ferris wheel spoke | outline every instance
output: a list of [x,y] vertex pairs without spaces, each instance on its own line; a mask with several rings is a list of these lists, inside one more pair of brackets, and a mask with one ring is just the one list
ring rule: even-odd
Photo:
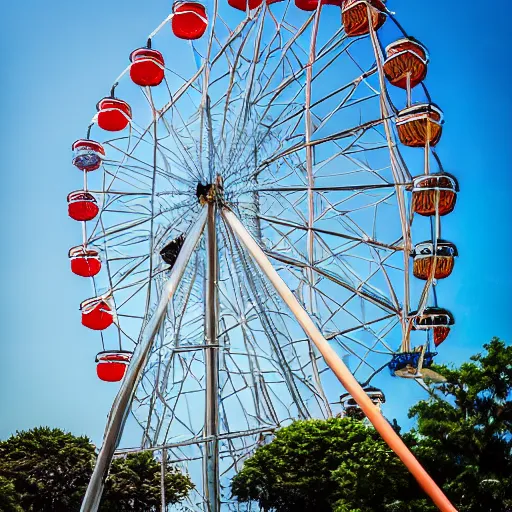
[[[362,185],[339,186],[316,186],[309,189],[315,192],[334,192],[347,191],[370,190],[394,188],[395,184],[360,184]],[[251,191],[260,192],[281,193],[304,192],[308,191],[308,187],[303,186],[271,187],[263,187],[259,186],[255,188]]]
[[[314,110],[325,102],[349,89],[349,91],[336,107],[334,107],[322,120],[321,125],[316,127],[316,131],[320,130],[332,116],[343,109],[369,100],[379,94],[373,90],[371,95],[366,97],[360,98],[352,103],[348,103],[357,89],[366,77],[370,76],[376,72],[378,68],[374,67],[348,83],[336,89],[330,93],[311,103],[310,109]],[[286,107],[275,118],[271,124],[266,126],[269,129],[278,128],[282,125],[288,123],[293,119],[302,115],[308,110],[307,107],[296,108],[294,112],[286,117],[282,118],[286,113],[291,103],[282,106]],[[288,83],[284,83],[281,88],[274,92],[274,98],[269,103],[266,110],[263,113],[262,117],[266,116],[270,106],[274,104],[274,100],[278,99],[279,93],[286,89]],[[307,84],[304,84],[297,92],[294,98],[295,101],[303,91]],[[328,65],[333,63],[336,59],[343,55],[342,51],[330,62],[322,69],[327,69]],[[303,68],[292,78],[297,78],[304,73],[306,66],[301,67]],[[321,72],[309,79],[312,81],[318,78]],[[259,101],[255,99],[255,104]]]
[[[363,358],[367,357],[371,353],[378,354],[382,354],[386,356],[386,360],[390,358],[388,357],[396,351],[385,342],[386,337],[399,325],[399,319],[395,318],[394,320],[390,320],[386,325],[386,323],[382,326],[378,332],[376,332],[372,329],[371,331],[375,339],[374,344],[370,345],[359,342],[360,346],[364,346],[366,352]],[[379,345],[383,347],[379,350],[375,349]]]
[[[164,125],[175,138],[175,140],[179,145],[178,147],[181,152],[182,158],[180,162],[185,166],[183,167],[189,170],[189,176],[197,178],[201,176],[200,170],[196,163],[197,156],[192,155],[184,140],[173,127],[168,124],[167,120],[163,117],[161,120]],[[178,109],[175,109],[186,131],[188,137],[191,141],[193,138],[189,126],[184,121]],[[168,162],[165,157],[169,149],[165,148],[160,151],[164,158],[164,162]],[[181,178],[183,184],[189,185],[189,181]],[[168,171],[170,176],[174,178],[173,174]],[[185,152],[186,158],[184,155]],[[193,169],[191,166],[192,163]]]
[[[317,273],[336,284],[352,292],[358,296],[370,302],[386,311],[391,311],[398,314],[398,312],[391,303],[379,296],[357,288],[350,284],[340,277],[331,272],[327,271],[315,266],[310,267]],[[275,253],[270,253],[266,252],[267,256],[278,261],[301,268],[307,268],[307,264],[294,260],[289,259]]]
[[[180,398],[187,400],[187,394],[197,394],[203,392],[200,384],[197,389],[193,391],[184,391],[185,379],[193,377],[192,378],[197,381],[192,371],[192,365],[198,361],[197,356],[194,352],[188,363],[178,354],[177,359],[181,362],[183,378],[181,382],[172,383],[177,386],[174,396],[165,397],[167,398],[162,401],[162,406],[169,411],[169,417],[166,421],[167,425],[163,438],[166,443],[175,422],[182,426],[185,430],[185,431],[193,436],[197,433],[192,429],[188,420],[182,420],[177,414],[177,406]],[[162,422],[158,427],[156,433],[159,438],[161,431],[164,427]],[[148,418],[148,425],[149,423],[151,418]]]
[[[170,430],[175,422],[184,427],[187,433],[194,436],[195,434],[188,421],[180,419],[176,412],[178,403],[180,399],[188,400],[188,394],[195,394],[199,391],[184,391],[184,386],[177,386],[177,393],[173,396],[165,396],[160,390],[160,382],[158,382],[158,374],[152,378],[156,379],[153,388],[155,396],[153,397],[152,404],[147,414],[147,421],[144,427],[144,437],[153,444],[158,444],[161,431],[164,427],[164,423],[167,423],[167,430],[163,442],[165,443],[168,437]],[[194,377],[191,369],[196,359],[196,354],[193,354],[188,366],[180,356],[184,378]],[[161,417],[158,417],[155,409],[157,402],[162,405],[163,408]],[[156,416],[156,427],[151,428],[153,416]],[[169,417],[165,417],[165,411],[168,411]],[[154,436],[149,436],[152,431]]]
[[141,226],[149,221],[149,217],[133,221],[125,222],[115,225],[109,229],[105,230],[101,233],[93,237],[94,231],[93,231],[88,240],[88,244],[93,244],[99,241],[108,239],[111,241],[111,237],[114,235],[121,236],[130,231],[134,228]]
[[118,289],[120,284],[133,274],[134,274],[137,269],[143,264],[149,260],[150,260],[150,256],[146,256],[142,258],[127,270],[125,270],[129,263],[126,264],[121,267],[114,273],[112,273],[112,280],[119,274],[121,275],[120,279],[116,283],[112,285],[112,291]]
[[[126,332],[119,327],[119,325],[117,326],[121,335],[125,337],[132,342],[134,346],[137,345],[137,341],[126,333]],[[143,319],[141,318],[143,317],[135,317],[131,316],[129,318]],[[124,316],[122,315],[117,315],[120,316]]]
[[[111,300],[117,329],[101,334],[104,351],[116,335],[121,344],[138,345],[127,375],[133,381],[133,361],[139,365],[141,346],[147,347],[147,331],[152,326],[152,345],[138,378],[132,410],[141,435],[140,449],[157,450],[157,456],[190,471],[197,485],[183,504],[184,510],[238,510],[229,493],[228,479],[241,468],[242,462],[278,428],[297,418],[330,417],[340,409],[339,393],[328,376],[329,364],[321,357],[331,349],[348,361],[359,382],[370,382],[423,332],[412,330],[419,316],[409,308],[417,301],[421,315],[435,295],[435,278],[412,288],[412,223],[416,213],[408,198],[416,193],[396,121],[402,110],[395,105],[398,88],[391,90],[384,72],[385,53],[375,27],[369,25],[369,34],[351,36],[345,22],[331,18],[336,8],[320,5],[312,12],[299,11],[291,0],[275,6],[264,4],[242,14],[215,0],[207,13],[198,17],[206,36],[185,42],[175,37],[176,58],[171,66],[155,46],[165,48],[166,24],[173,32],[185,17],[168,16],[150,35],[155,47],[137,49],[155,56],[161,82],[148,86],[138,84],[136,59],[118,76],[120,102],[134,108],[124,132],[105,136],[104,152],[88,155],[99,160],[99,174],[84,173],[84,188],[99,204],[97,219],[83,227],[83,251],[96,252],[104,270],[91,280],[94,296]],[[212,281],[206,243],[196,241],[197,249],[190,251],[191,218],[205,206],[222,210],[216,230],[219,277]],[[184,233],[190,263],[183,268],[183,248],[178,254],[181,276],[164,311],[160,306],[165,299],[166,277],[177,275],[164,256],[164,248],[173,247]],[[218,378],[218,429],[212,431],[199,409],[212,411],[211,376]],[[119,409],[117,401],[110,418],[100,465],[108,458]],[[424,171],[428,175],[439,159],[430,142],[424,152]],[[243,235],[230,216],[234,210],[251,234]],[[348,378],[349,387],[367,405],[360,389]],[[100,110],[91,123],[105,129]],[[275,273],[268,270],[266,256],[276,262]],[[211,353],[219,354],[218,368],[212,367]],[[257,246],[248,249],[246,241],[252,235]],[[158,329],[149,319],[161,313]],[[439,239],[439,226],[426,236]],[[392,437],[378,417],[378,427]],[[87,159],[77,151],[79,166]],[[415,238],[422,227],[415,219]],[[407,106],[411,104],[411,91],[407,89]],[[211,301],[205,309],[205,289]]]
[[[254,296],[255,301],[259,308],[262,322],[262,327],[278,356],[278,361],[280,366],[287,369],[284,375],[289,390],[290,390],[292,397],[296,397],[297,390],[296,390],[295,386],[287,375],[290,370],[289,366],[281,351],[282,350],[279,346],[272,342],[272,340],[276,339],[276,333],[271,321],[267,314],[265,314],[265,309],[256,293]],[[249,288],[254,289],[254,284],[252,276],[257,277],[257,274],[250,273],[248,267],[246,270],[246,278],[249,284]],[[247,266],[248,262],[243,253],[239,252],[239,257]],[[235,245],[231,247],[237,247],[237,243]],[[305,404],[301,406],[305,408]],[[239,247],[237,251],[240,251]],[[295,352],[295,357],[297,356]]]
[[[114,183],[120,183],[126,186],[130,187],[130,189],[140,190],[142,193],[145,189],[144,186],[144,182],[138,179],[134,179],[131,175],[123,172],[124,166],[120,165],[115,173],[111,172],[106,169],[104,170],[105,174],[112,178],[109,188],[105,190],[104,194],[109,194],[111,185],[112,187]],[[138,181],[137,185],[134,181]]]
[[287,226],[297,230],[306,231],[310,230],[320,235],[321,234],[328,235],[366,244],[372,246],[393,251],[400,251],[404,249],[399,246],[381,243],[379,241],[364,237],[359,238],[351,235],[318,228],[315,227],[311,228],[287,221],[280,220],[281,219],[258,215],[257,218],[274,224]]
[[401,309],[399,301],[391,279],[382,259],[378,251],[372,248],[370,248],[374,256],[378,263],[378,265],[385,278],[390,293],[391,299],[397,310]]
[[267,167],[274,162],[292,154],[296,153],[308,147],[315,147],[326,143],[348,138],[354,135],[365,131],[382,123],[381,119],[370,121],[362,125],[355,126],[329,136],[312,141],[308,143],[299,143],[263,161],[258,168],[258,172],[262,172]]
[[290,236],[296,232],[292,229],[286,233],[277,228],[276,226],[272,225],[273,230],[279,235],[279,239],[275,238],[274,237],[272,247],[267,247],[267,251],[268,250],[272,252],[281,247],[285,246],[293,249],[294,254],[302,260],[307,260],[307,255],[305,250],[300,250],[295,246],[294,242],[298,243],[303,242],[306,238],[306,233],[301,233],[299,237],[295,237],[293,240]]
[[[152,173],[152,167],[144,162],[143,160],[136,157],[132,154],[128,153],[121,148],[111,143],[105,143],[112,147],[115,150],[124,156],[128,160],[134,163],[129,165],[123,164],[124,168],[138,175],[149,179]],[[168,172],[168,170],[158,166],[157,169],[159,173],[172,179],[183,183],[188,184],[188,181],[177,175]],[[106,165],[119,165],[119,162],[113,161],[106,161]],[[108,193],[116,194],[109,190]],[[135,165],[136,162],[139,165]]]
[[[245,81],[246,85],[241,101],[242,105],[232,127],[231,134],[231,146],[235,140],[239,138],[247,121],[247,112],[248,102],[251,96],[257,59],[256,57],[260,48],[264,18],[263,16],[257,31],[258,33],[254,42],[253,58],[251,60],[251,65],[248,71],[249,79]],[[230,105],[233,91],[235,84],[235,74],[240,78],[238,71],[238,64],[243,56],[242,56],[245,46],[249,43],[249,39],[251,35],[252,29],[256,30],[256,25],[253,23],[242,39],[239,48],[234,57],[234,63],[229,63],[230,75],[230,83],[225,98],[225,102],[220,132],[220,140],[223,141],[224,145],[228,144],[225,134],[227,119],[227,115],[230,110]]]
[[[358,338],[346,335],[342,335],[346,342],[341,342],[337,336],[333,338],[334,341],[344,347],[345,350],[356,357],[359,361],[363,357],[355,351],[355,347],[359,347],[365,350],[369,350],[369,346]],[[379,355],[387,356],[384,359],[389,362],[389,356],[394,353],[394,350],[386,345],[383,341],[382,335],[379,340],[385,350],[378,350],[374,349],[370,351]],[[395,329],[397,322],[392,323],[394,324],[390,324],[390,329]]]
[[[338,344],[342,347],[345,352],[354,357],[361,363],[363,364],[370,369],[371,372],[375,371],[374,367],[347,344],[338,340],[337,339]],[[354,374],[355,376],[355,371]]]
[[[345,270],[354,278],[359,282],[358,289],[367,287],[369,282],[381,269],[386,259],[390,258],[393,254],[388,254],[382,261],[381,265],[378,266],[375,270],[371,271],[367,277],[364,280],[360,278],[355,270],[351,268],[345,260],[342,260],[337,253],[334,257],[341,265],[340,270]],[[373,293],[379,294],[378,290],[373,290],[372,294]],[[396,312],[401,310],[400,307],[395,310]]]
[[364,329],[373,324],[385,321],[385,320],[396,319],[396,314],[389,314],[366,322],[362,322],[358,325],[354,327],[334,332],[330,334],[326,334],[326,339],[329,340],[336,338],[338,336],[342,336],[349,333]]
[[[363,329],[367,332],[372,334],[377,341],[382,343],[388,350],[387,355],[393,352],[383,341],[382,335],[374,331],[371,326],[377,322],[366,322],[356,317],[346,306],[356,297],[353,295],[347,299],[344,304],[338,304],[338,309],[332,312],[327,303],[327,301],[337,303],[333,299],[325,295],[320,289],[318,293],[319,293],[326,307],[332,314],[332,319],[327,318],[321,327],[325,330],[328,322],[335,318],[341,312],[345,315],[349,315],[353,320],[354,322],[360,324],[355,327],[341,331],[343,335]],[[383,318],[392,318],[389,324],[392,330],[396,326],[398,319],[397,315],[391,315]],[[353,339],[355,343],[368,349],[367,345],[359,341]],[[331,335],[327,335],[325,339],[331,339]],[[382,319],[376,320],[380,323]],[[371,350],[371,352],[376,352],[375,350]]]
[[[326,196],[327,195],[322,194],[322,198],[328,203],[329,208],[328,210],[332,210],[341,216],[350,216],[355,214],[359,211],[365,209],[371,209],[376,207],[382,203],[388,203],[388,201],[393,195],[392,193],[368,203],[357,207],[350,207],[350,214],[347,213],[347,208],[341,210],[340,205],[344,205],[348,202],[355,202],[354,200],[361,196],[367,197],[370,199],[372,196],[362,191],[357,191],[349,196],[334,202],[329,201]],[[314,220],[319,221],[327,214],[327,210],[325,210]]]
[[[388,345],[385,341],[386,336],[399,325],[399,319],[396,315],[382,326],[378,332],[374,331],[371,327],[369,330],[374,339],[374,344],[370,345],[350,335],[356,330],[347,330],[348,332],[342,335],[347,340],[355,347],[358,346],[364,349],[366,356],[357,355],[359,356],[357,357],[363,360],[371,353],[386,356],[385,358],[388,362],[390,355],[394,353],[394,349]],[[381,350],[376,350],[377,344],[382,346]],[[339,342],[339,335],[332,338]],[[359,369],[361,365],[357,368]]]
[[[258,353],[258,357],[261,358],[261,349],[259,349]],[[246,333],[244,328],[244,339],[246,339]],[[254,331],[254,326],[252,330]],[[259,358],[256,358],[256,362],[257,360]],[[261,374],[261,369],[259,371]],[[249,350],[247,347],[246,350]],[[253,352],[254,354],[256,353],[254,352]],[[269,310],[268,312],[270,312]],[[252,372],[251,373],[252,375]]]

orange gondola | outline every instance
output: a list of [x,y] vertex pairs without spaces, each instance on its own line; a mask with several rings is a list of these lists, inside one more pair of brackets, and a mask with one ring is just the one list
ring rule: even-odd
[[441,138],[443,121],[443,113],[435,104],[417,104],[401,111],[396,120],[397,129],[400,140],[404,145],[411,147],[424,147],[429,142],[431,146],[435,146]]
[[423,175],[413,178],[412,203],[412,208],[415,213],[424,216],[434,216],[436,212],[441,216],[451,213],[455,207],[458,192],[459,188],[457,180],[451,175],[444,173],[437,173],[435,174]]
[[[432,278],[439,279],[443,279],[449,276],[453,270],[455,262],[455,258],[458,254],[456,246],[452,243],[444,240],[438,240],[436,245],[431,241],[427,241],[417,244],[411,254],[413,258],[413,273],[416,278],[424,280]],[[434,260],[435,262],[435,270],[434,267]]]
[[370,30],[370,26],[369,13],[371,17],[371,22],[374,30],[378,30],[386,21],[385,6],[383,2],[379,0],[344,0],[342,8],[342,20],[346,34],[351,37],[359,36],[368,34]]
[[383,65],[383,69],[386,77],[391,84],[402,89],[407,89],[409,82],[409,87],[413,88],[423,81],[427,74],[428,54],[426,48],[417,41],[411,38],[405,38],[396,41],[389,45],[386,49],[387,58]]
[[454,324],[455,320],[451,312],[443,308],[435,307],[427,307],[420,316],[417,312],[411,312],[411,317],[414,317],[413,324],[413,328],[417,330],[432,330],[433,332],[434,343],[437,348],[449,335],[451,328]]

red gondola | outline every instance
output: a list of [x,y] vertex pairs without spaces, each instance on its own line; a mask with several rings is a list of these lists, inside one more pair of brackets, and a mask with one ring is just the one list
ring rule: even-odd
[[426,48],[418,42],[411,38],[406,38],[395,41],[386,48],[387,58],[383,65],[383,69],[387,79],[393,85],[403,89],[407,89],[408,76],[409,78],[410,88],[413,88],[423,81],[427,74],[428,54]]
[[420,316],[415,312],[411,313],[411,316],[415,317],[413,325],[414,329],[421,330],[427,330],[432,329],[433,331],[434,343],[437,348],[448,336],[452,326],[456,322],[451,312],[443,308],[435,307],[427,307]]
[[86,172],[94,171],[100,168],[105,155],[105,150],[101,144],[92,140],[80,139],[75,142],[72,146],[72,148],[74,155],[72,163],[79,169]]
[[412,202],[413,211],[423,216],[434,216],[436,212],[441,216],[451,213],[455,206],[459,188],[457,180],[451,175],[443,173],[435,173],[437,174],[424,175],[415,177],[413,181]]
[[[426,280],[432,277],[436,279],[443,279],[449,276],[453,270],[455,262],[455,258],[458,254],[456,246],[452,243],[444,240],[438,240],[435,248],[433,241],[427,241],[417,244],[411,254],[413,258],[413,273],[416,278]],[[435,261],[435,271],[434,268],[434,259]]]
[[97,117],[98,126],[107,131],[120,131],[127,127],[131,120],[132,116],[131,108],[128,103],[122,100],[110,97],[106,97],[98,102],[97,107],[98,114]]
[[173,11],[174,15],[171,22],[173,32],[176,37],[187,40],[194,40],[203,36],[207,29],[208,25],[208,20],[205,6],[199,2],[193,1],[184,1],[178,0],[173,5]]
[[[263,0],[228,0],[228,4],[232,7],[236,9],[241,11],[246,12],[248,6],[249,10],[253,10],[259,7],[263,2]],[[266,4],[269,5],[280,2],[285,0],[266,0]]]
[[82,302],[80,308],[82,312],[82,324],[87,327],[93,330],[105,330],[114,322],[114,314],[106,299],[99,297],[95,298],[92,298]]
[[122,351],[104,351],[97,354],[96,359],[97,364],[96,369],[97,375],[100,380],[107,382],[118,382],[123,379],[132,356],[132,352]]
[[69,194],[67,198],[68,204],[68,215],[73,219],[77,221],[89,221],[95,218],[99,211],[99,208],[96,200],[93,195],[85,191],[76,191]]
[[158,86],[163,80],[165,74],[164,67],[164,60],[163,55],[158,51],[147,47],[145,48],[140,48],[133,51],[130,56],[131,65],[130,68],[130,76],[133,82],[140,86],[150,86],[148,87]]
[[[300,9],[306,11],[314,11],[317,9],[319,0],[295,0],[295,5]],[[341,7],[343,0],[321,0],[321,5],[333,5]]]
[[372,25],[374,30],[378,30],[386,21],[385,6],[383,2],[379,0],[343,0],[342,19],[346,34],[351,37],[369,34],[370,28],[369,12],[370,12]]
[[241,11],[246,12],[248,6],[249,10],[252,10],[258,8],[263,2],[263,0],[228,0],[228,4],[232,7]]
[[83,277],[92,277],[98,274],[101,269],[101,262],[98,251],[92,248],[88,248],[81,245],[70,249],[69,254],[68,253],[71,263],[71,269],[74,274]]
[[428,141],[431,146],[435,146],[439,141],[442,133],[443,115],[442,111],[435,104],[419,104],[405,109],[400,112],[396,121],[397,128],[400,141],[405,145],[411,147],[424,147]]

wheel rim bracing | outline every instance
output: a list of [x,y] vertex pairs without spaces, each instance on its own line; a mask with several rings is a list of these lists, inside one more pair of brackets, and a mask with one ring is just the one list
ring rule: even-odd
[[[271,438],[274,430],[296,418],[327,417],[339,413],[340,389],[329,374],[327,366],[216,210],[228,206],[243,222],[334,348],[343,356],[360,382],[367,384],[393,361],[415,353],[415,365],[390,367],[396,375],[421,378],[423,362],[430,361],[432,329],[422,328],[421,318],[429,306],[437,307],[434,270],[421,285],[412,277],[412,226],[433,239],[434,253],[440,236],[439,197],[434,216],[418,220],[411,205],[416,175],[443,172],[433,147],[427,140],[424,151],[401,147],[396,119],[412,102],[410,86],[406,97],[386,82],[384,32],[389,25],[389,39],[404,37],[391,18],[379,30],[369,23],[366,33],[350,37],[346,27],[346,5],[321,5],[308,12],[288,1],[261,6],[248,13],[214,2],[193,19],[208,25],[205,34],[196,40],[176,37],[177,10],[150,35],[148,45],[162,52],[163,58],[144,55],[145,62],[166,70],[160,85],[136,87],[132,64],[116,80],[111,94],[129,105],[107,128],[128,126],[109,136],[100,116],[115,111],[110,104],[94,118],[87,136],[100,141],[105,151],[100,172],[84,172],[84,189],[96,197],[101,213],[83,225],[83,246],[99,250],[103,269],[93,278],[94,297],[102,297],[112,311],[113,325],[101,331],[103,350],[133,350],[154,313],[182,239],[206,204],[210,211],[208,233],[196,249],[170,305],[134,399],[132,413],[141,430],[141,448],[159,451],[188,470],[197,486],[186,504],[192,510],[241,509],[230,497],[229,481],[248,454]],[[432,103],[422,84],[414,89],[415,99]],[[376,3],[359,2],[373,20]],[[379,2],[380,15],[392,18]]]

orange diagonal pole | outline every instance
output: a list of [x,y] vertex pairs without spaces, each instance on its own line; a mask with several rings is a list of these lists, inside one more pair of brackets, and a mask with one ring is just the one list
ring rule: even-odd
[[335,375],[360,406],[362,410],[390,448],[396,453],[424,490],[442,512],[458,512],[453,505],[411,452],[378,409],[372,402],[356,379],[316,326],[289,288],[273,267],[270,261],[261,248],[232,211],[224,207],[222,212],[225,219],[237,237],[245,246],[253,258],[292,312],[303,329],[316,346]]

